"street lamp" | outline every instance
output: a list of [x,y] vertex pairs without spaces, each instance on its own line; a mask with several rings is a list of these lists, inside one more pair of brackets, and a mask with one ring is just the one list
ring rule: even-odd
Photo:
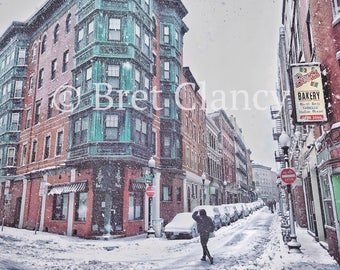
[[[301,245],[297,240],[297,235],[296,237],[295,229],[293,211],[293,201],[291,188],[291,184],[287,184],[287,189],[289,205],[289,209],[290,229],[291,230],[290,235],[291,241],[287,243],[289,250],[296,253],[301,253],[300,249]],[[287,132],[283,131],[279,138],[279,142],[284,154],[285,166],[285,167],[289,167],[289,163],[288,150],[290,146],[290,137],[285,133]]]
[[204,172],[203,172],[202,176],[200,177],[202,177],[203,191],[203,201],[202,205],[205,205],[205,184],[206,176]]
[[[149,234],[154,234],[155,236],[155,231],[152,226],[152,222],[151,218],[152,218],[151,212],[152,200],[152,196],[149,196],[148,201],[148,227],[147,236],[148,238]],[[155,161],[153,157],[152,156],[148,162],[148,165],[150,172],[149,172],[151,177],[149,181],[148,180],[148,185],[151,186],[153,185],[154,171],[153,171],[155,167]]]
[[281,190],[282,186],[281,181],[278,177],[276,182],[278,190],[278,194],[279,210],[279,215],[282,216],[283,214],[283,205],[282,201]]
[[226,190],[227,182],[225,179],[223,182],[223,188],[224,194],[223,192],[224,196],[224,204],[228,203],[227,202]]

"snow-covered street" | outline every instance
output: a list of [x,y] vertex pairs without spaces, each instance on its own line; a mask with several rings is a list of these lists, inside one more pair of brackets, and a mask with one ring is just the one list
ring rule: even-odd
[[301,248],[302,254],[288,254],[288,248],[282,241],[279,221],[280,217],[275,214],[271,214],[267,206],[249,216],[215,232],[215,237],[210,239],[208,246],[214,258],[214,265],[199,260],[202,254],[198,236],[190,240],[168,240],[164,238],[147,238],[143,235],[134,237],[105,240],[88,240],[72,237],[63,236],[42,232],[37,232],[4,227],[0,234],[0,245],[1,249],[0,262],[0,269],[119,269],[236,269],[241,270],[262,269],[317,269],[321,270],[334,269],[340,269],[338,265],[318,243],[302,228],[297,228],[297,237],[302,246]]

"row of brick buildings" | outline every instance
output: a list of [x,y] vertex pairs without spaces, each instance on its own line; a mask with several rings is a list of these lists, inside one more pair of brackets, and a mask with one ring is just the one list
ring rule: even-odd
[[[321,244],[327,248],[330,254],[340,263],[340,206],[339,202],[340,194],[340,132],[339,128],[340,112],[339,100],[340,82],[340,3],[336,0],[327,1],[313,0],[284,0],[282,14],[282,26],[280,30],[279,49],[279,80],[278,95],[281,105],[272,107],[271,113],[276,125],[273,131],[273,138],[279,142],[279,137],[283,130],[290,136],[291,140],[289,151],[289,164],[297,171],[298,179],[293,185],[294,209],[297,224],[306,228]],[[283,152],[279,143],[279,148],[275,155],[277,161],[284,167]],[[306,86],[304,91],[298,90]]]
[[[5,225],[84,237],[107,233],[133,235],[147,231],[149,210],[145,190],[149,158],[154,157],[156,164],[152,181],[156,191],[151,210],[153,219],[162,218],[167,223],[177,212],[190,211],[199,204],[218,204],[228,202],[248,201],[256,198],[251,178],[250,151],[245,146],[241,130],[237,125],[235,117],[229,116],[222,110],[206,115],[205,102],[199,94],[199,86],[189,68],[183,66],[183,38],[188,29],[183,20],[188,11],[180,0],[121,0],[117,1],[99,0],[49,0],[26,22],[13,22],[0,39],[0,217]],[[202,183],[202,175],[206,175],[206,180]]]

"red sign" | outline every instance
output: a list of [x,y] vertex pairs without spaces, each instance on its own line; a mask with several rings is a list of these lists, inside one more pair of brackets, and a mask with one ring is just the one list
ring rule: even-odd
[[281,172],[280,176],[282,181],[287,184],[292,184],[296,179],[296,173],[293,169],[289,168],[285,168],[281,170]]
[[146,195],[149,197],[153,197],[155,194],[155,190],[154,186],[147,186],[146,189]]

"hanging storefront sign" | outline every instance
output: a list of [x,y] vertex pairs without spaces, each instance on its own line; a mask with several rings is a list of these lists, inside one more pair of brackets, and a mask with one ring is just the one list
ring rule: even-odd
[[318,123],[327,121],[327,112],[325,102],[324,90],[321,71],[319,63],[306,63],[302,64],[295,64],[291,65],[291,71],[292,79],[294,108],[295,114],[294,114],[296,123]]

